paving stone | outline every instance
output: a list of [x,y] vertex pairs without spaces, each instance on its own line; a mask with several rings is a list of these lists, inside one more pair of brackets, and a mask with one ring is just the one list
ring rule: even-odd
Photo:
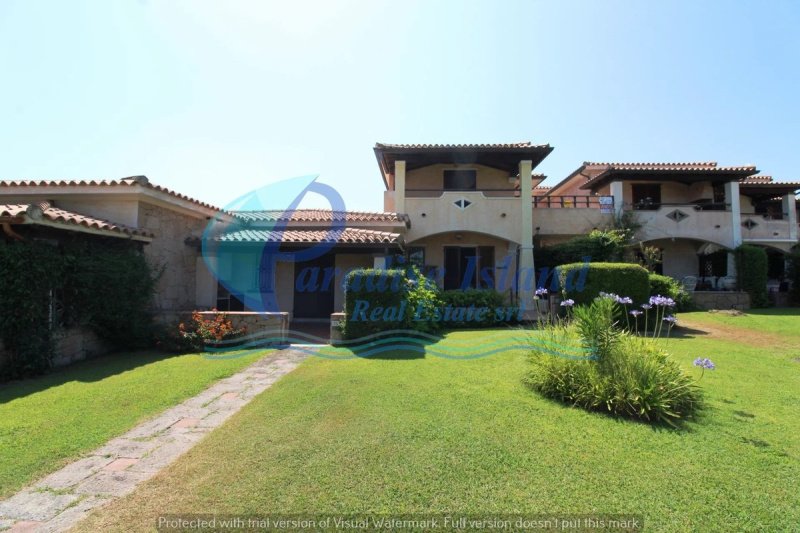
[[76,485],[90,475],[98,471],[111,462],[114,458],[98,456],[91,456],[78,460],[51,474],[42,479],[34,485],[34,489],[48,489],[62,490]]
[[110,441],[100,448],[94,451],[93,454],[99,456],[104,456],[132,458],[140,458],[154,448],[158,444],[151,439],[143,440],[133,440],[125,438],[117,438]]
[[76,504],[68,508],[54,518],[42,524],[36,529],[37,533],[53,533],[69,530],[73,525],[87,516],[95,509],[109,503],[113,499],[94,496],[85,497]]
[[120,458],[113,461],[104,467],[103,470],[108,471],[114,472],[123,471],[130,467],[138,462],[138,459],[124,458]]
[[0,516],[19,520],[44,521],[52,518],[79,498],[76,494],[60,494],[48,491],[24,490],[0,503]]
[[179,434],[173,436],[171,440],[153,451],[153,452],[140,460],[137,464],[132,467],[132,471],[147,472],[156,472],[167,466],[173,462],[181,455],[192,448],[199,438],[189,434]]
[[43,523],[39,521],[18,521],[12,525],[8,533],[19,533],[38,532],[40,527]]
[[201,419],[199,418],[183,418],[173,425],[173,428],[190,428],[198,425]]
[[[273,354],[258,361],[239,373],[215,384],[194,397],[166,411],[157,417],[138,426],[121,437],[113,439],[87,457],[81,459],[42,479],[32,489],[26,489],[0,503],[0,531],[65,531],[96,508],[133,491],[138,484],[151,477],[191,448],[209,432],[223,423],[252,399],[269,387],[283,375],[294,369],[308,354],[285,348],[277,360]],[[56,493],[45,488],[58,490],[73,489],[73,494]]]
[[133,491],[138,484],[152,476],[155,472],[146,472],[140,471],[126,470],[121,472],[113,471],[101,471],[93,475],[80,484],[75,489],[76,493],[100,496],[112,496],[121,497]]

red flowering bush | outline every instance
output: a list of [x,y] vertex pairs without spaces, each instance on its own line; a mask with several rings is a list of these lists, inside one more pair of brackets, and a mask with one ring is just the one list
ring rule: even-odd
[[234,328],[232,322],[225,313],[212,309],[214,314],[212,318],[205,318],[198,310],[192,313],[191,322],[187,325],[182,322],[178,327],[178,336],[184,349],[195,351],[202,351],[207,344],[213,344],[237,338],[246,334],[246,328]]

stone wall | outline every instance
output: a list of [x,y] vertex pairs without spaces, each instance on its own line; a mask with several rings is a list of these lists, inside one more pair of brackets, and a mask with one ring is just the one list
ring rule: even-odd
[[105,342],[98,338],[96,334],[88,328],[82,327],[75,327],[66,329],[60,330],[54,334],[54,357],[53,364],[57,367],[64,366],[84,359],[106,354],[111,350]]
[[[109,346],[104,342],[90,329],[83,327],[74,327],[59,330],[53,334],[54,348],[53,366],[58,367],[65,366],[78,361],[106,354],[110,351]],[[10,356],[5,350],[2,340],[0,340],[0,369],[7,363]]]
[[746,310],[750,308],[750,297],[746,292],[730,291],[695,291],[691,293],[694,303],[699,309],[704,310],[716,309],[721,310],[735,309],[738,310]]
[[[247,335],[254,343],[267,338],[275,340],[269,344],[282,344],[287,341],[289,325],[289,312],[266,312],[262,313],[254,312],[226,312],[225,314],[231,321],[234,328],[246,328]],[[215,312],[201,312],[200,315],[209,320],[214,318]],[[180,315],[180,319],[186,323],[190,320],[191,313],[184,313]]]
[[184,244],[187,237],[199,237],[207,224],[205,219],[186,215],[164,208],[149,204],[139,203],[139,227],[152,231],[155,235],[153,241],[144,247],[146,257],[155,269],[164,268],[156,290],[155,307],[158,312],[190,310],[196,308],[196,274],[198,251],[195,247]]

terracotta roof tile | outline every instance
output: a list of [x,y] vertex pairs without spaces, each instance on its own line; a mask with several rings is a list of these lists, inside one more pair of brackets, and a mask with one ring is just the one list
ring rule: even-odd
[[40,219],[68,226],[78,226],[123,235],[153,238],[154,234],[145,230],[133,228],[101,219],[77,213],[56,208],[46,202],[30,204],[0,204],[0,217],[19,218],[23,219],[24,223],[36,224]]
[[549,147],[549,145],[535,145],[528,141],[522,142],[508,143],[452,144],[403,144],[381,143],[376,143],[375,148],[391,150],[394,149],[484,149],[509,149],[522,148],[545,147]]
[[275,231],[251,229],[238,230],[220,235],[216,240],[223,242],[242,242],[303,243],[389,244],[395,244],[400,242],[400,234],[396,233],[376,231],[359,228],[344,228],[336,230],[297,230]]
[[238,211],[230,213],[237,218],[246,221],[283,222],[330,222],[335,221],[358,222],[405,222],[407,217],[398,213],[382,212],[344,211],[337,211],[318,209],[299,209],[290,211],[274,210],[252,211]]
[[202,207],[210,209],[218,210],[218,208],[210,204],[195,199],[162,186],[151,183],[145,176],[134,176],[115,180],[0,180],[0,188],[17,187],[85,187],[89,186],[96,187],[107,187],[111,188],[118,187],[133,187],[140,186],[164,193],[179,199],[190,202]]
[[584,162],[583,166],[606,167],[623,170],[634,169],[638,170],[643,169],[676,169],[699,168],[717,167],[717,162],[710,161],[708,162]]

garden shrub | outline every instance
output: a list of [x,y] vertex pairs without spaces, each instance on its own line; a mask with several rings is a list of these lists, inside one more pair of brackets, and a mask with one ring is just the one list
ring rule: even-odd
[[621,230],[594,230],[587,235],[574,237],[562,243],[537,248],[535,252],[535,259],[537,268],[546,268],[552,270],[560,265],[588,260],[594,262],[615,262],[621,260],[627,240],[626,233]]
[[671,277],[652,273],[650,273],[649,278],[650,296],[665,296],[673,299],[676,303],[676,311],[686,312],[694,309],[694,305],[691,297],[680,282]]
[[0,378],[14,378],[43,372],[51,366],[53,354],[53,331],[60,327],[86,326],[113,347],[129,349],[149,345],[152,341],[152,319],[150,307],[157,277],[147,263],[138,245],[129,241],[104,240],[92,241],[77,239],[57,244],[35,240],[0,244],[0,305],[4,309],[13,311],[0,314],[0,337],[10,358],[0,370]]
[[246,334],[246,328],[235,328],[227,315],[214,309],[212,318],[205,318],[198,310],[192,313],[191,322],[187,325],[182,322],[178,325],[177,350],[181,352],[203,352],[207,344],[213,344],[238,338]]
[[745,291],[750,295],[751,303],[751,307],[756,308],[767,307],[769,303],[767,291],[768,271],[768,260],[766,252],[763,248],[751,245],[741,245],[735,250],[735,254],[738,283],[739,289]]
[[[638,337],[618,330],[613,324],[614,304],[612,300],[605,298],[593,302],[590,306],[574,308],[576,326],[552,325],[544,329],[543,349],[535,349],[530,355],[532,368],[524,380],[526,384],[544,396],[589,410],[593,410],[652,423],[662,423],[674,426],[694,414],[702,406],[702,394],[695,381],[651,339]],[[549,347],[558,346],[567,348],[580,342],[592,355],[592,359],[553,355]]]
[[796,304],[800,303],[800,250],[794,249],[788,257],[789,267],[787,272],[788,276],[788,280],[791,284],[790,296],[793,303]]
[[646,269],[638,265],[626,263],[575,263],[559,266],[559,284],[565,298],[572,299],[578,305],[592,302],[601,292],[612,293],[631,298],[636,305],[646,302],[650,295],[648,273]]
[[399,329],[414,330],[430,333],[437,332],[441,325],[435,318],[437,308],[441,305],[438,289],[434,283],[421,275],[415,267],[409,270],[397,269],[357,269],[348,273],[345,279],[345,317],[342,335],[347,339],[355,339],[384,331]]
[[[443,320],[443,326],[451,328],[470,328],[491,327],[509,321],[510,316],[513,320],[517,315],[516,308],[510,307],[506,304],[506,297],[501,293],[495,290],[483,289],[471,289],[467,290],[451,290],[442,292],[442,307],[461,310],[466,309],[480,309],[485,310],[482,320],[470,320],[461,313],[455,313],[455,319]],[[501,310],[499,316],[497,310]]]

